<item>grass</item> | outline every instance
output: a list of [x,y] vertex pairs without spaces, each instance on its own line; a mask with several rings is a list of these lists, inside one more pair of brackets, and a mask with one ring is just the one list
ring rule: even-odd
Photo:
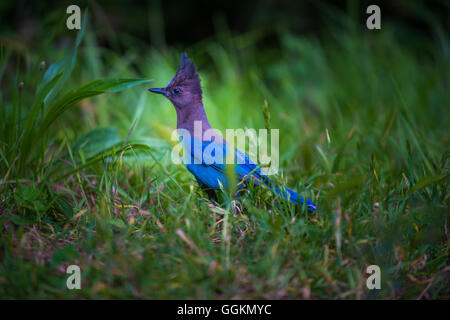
[[[394,25],[384,24],[381,31],[371,32],[355,28],[350,19],[344,18],[321,37],[300,37],[284,30],[277,34],[278,45],[272,49],[257,47],[264,34],[256,32],[231,37],[224,29],[213,39],[206,40],[188,49],[199,68],[204,89],[204,101],[211,125],[218,128],[280,128],[280,181],[318,204],[319,210],[313,213],[254,189],[243,198],[243,213],[233,213],[229,205],[213,207],[185,167],[169,162],[171,148],[166,135],[175,125],[176,114],[169,102],[147,93],[145,83],[153,79],[151,86],[163,86],[175,73],[180,52],[174,48],[156,51],[123,34],[116,39],[130,49],[121,55],[96,44],[94,31],[85,25],[72,46],[61,53],[47,40],[32,55],[4,41],[0,53],[1,106],[0,187],[0,298],[220,298],[411,299],[448,299],[449,135],[448,89],[449,77],[448,34],[438,25],[433,26],[433,37],[410,39]],[[82,290],[67,290],[65,267],[73,264],[81,266]],[[366,289],[366,267],[379,264],[382,274],[381,290]],[[59,61],[48,66],[40,61]]]

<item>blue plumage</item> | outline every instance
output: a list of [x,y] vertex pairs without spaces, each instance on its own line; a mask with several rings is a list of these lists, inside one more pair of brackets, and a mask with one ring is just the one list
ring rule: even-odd
[[[303,204],[305,199],[292,190],[276,186],[272,180],[260,170],[262,169],[238,149],[230,150],[226,141],[222,139],[205,140],[205,133],[209,130],[213,130],[209,123],[203,106],[200,80],[195,65],[183,54],[178,71],[165,88],[154,88],[149,90],[155,93],[162,94],[171,101],[175,108],[177,115],[177,128],[189,133],[190,138],[182,141],[186,149],[184,162],[188,170],[194,175],[201,187],[205,188],[211,198],[215,198],[215,193],[210,189],[218,189],[222,186],[228,188],[229,183],[225,173],[225,157],[234,151],[235,161],[235,171],[240,187],[252,180],[255,184],[269,188],[276,194],[297,204]],[[306,206],[311,211],[315,210],[317,205],[306,199]],[[201,131],[197,132],[195,125],[201,123]],[[221,152],[220,157],[214,152]]]
[[[191,138],[190,144],[184,144],[189,147],[185,148],[186,153],[184,157],[185,166],[195,177],[199,183],[205,187],[213,189],[219,189],[221,185],[225,188],[229,188],[229,183],[225,171],[226,156],[230,151],[230,147],[226,144],[207,141],[201,141]],[[281,188],[275,185],[271,179],[263,173],[260,167],[256,164],[245,154],[238,149],[234,149],[234,158],[236,178],[240,182],[239,187],[243,187],[246,182],[250,182],[270,188],[276,194],[296,204],[304,204],[304,198],[288,188]],[[316,205],[309,200],[305,200],[308,210],[312,211],[316,210]],[[214,153],[219,150],[220,156]],[[192,146],[202,146],[196,148]],[[209,152],[204,150],[210,150]]]

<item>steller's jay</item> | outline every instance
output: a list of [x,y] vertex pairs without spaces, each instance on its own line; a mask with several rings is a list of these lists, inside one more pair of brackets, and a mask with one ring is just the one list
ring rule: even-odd
[[[194,146],[187,149],[189,151],[185,155],[185,164],[187,168],[195,177],[200,186],[206,191],[210,199],[217,199],[214,190],[224,187],[228,189],[228,181],[225,171],[225,161],[216,161],[217,158],[221,159],[219,153],[224,157],[230,152],[227,141],[218,134],[214,135],[214,139],[206,137],[205,132],[212,129],[207,118],[202,101],[202,90],[199,77],[195,66],[188,58],[185,52],[181,58],[181,63],[175,75],[165,88],[153,88],[148,90],[163,95],[171,101],[175,108],[177,115],[177,130],[184,129],[190,136],[188,141],[183,141],[183,145]],[[245,186],[245,182],[252,182],[259,186],[264,186],[269,188],[275,193],[297,204],[304,202],[304,198],[290,189],[277,187],[268,176],[263,173],[259,167],[240,150],[234,149],[235,164],[234,168],[240,187]],[[317,205],[306,199],[307,210],[314,211]],[[201,123],[201,130],[194,130],[194,125]],[[203,153],[207,147],[212,151],[209,157],[207,152]],[[195,147],[201,146],[201,149]]]

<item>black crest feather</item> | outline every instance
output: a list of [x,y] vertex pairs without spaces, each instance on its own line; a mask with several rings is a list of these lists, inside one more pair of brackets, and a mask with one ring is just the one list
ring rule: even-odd
[[200,79],[195,65],[188,57],[186,53],[183,53],[181,57],[181,62],[176,74],[170,84],[171,87],[178,86],[186,88],[195,94],[202,94],[201,86],[200,83]]

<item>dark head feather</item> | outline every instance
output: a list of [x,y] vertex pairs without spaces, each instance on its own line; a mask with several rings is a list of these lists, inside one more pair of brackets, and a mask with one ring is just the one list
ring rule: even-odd
[[174,77],[169,84],[168,87],[174,88],[175,87],[181,87],[184,89],[189,91],[194,94],[202,95],[202,91],[199,76],[195,64],[188,58],[186,53],[183,53],[181,57],[181,62],[179,67]]

